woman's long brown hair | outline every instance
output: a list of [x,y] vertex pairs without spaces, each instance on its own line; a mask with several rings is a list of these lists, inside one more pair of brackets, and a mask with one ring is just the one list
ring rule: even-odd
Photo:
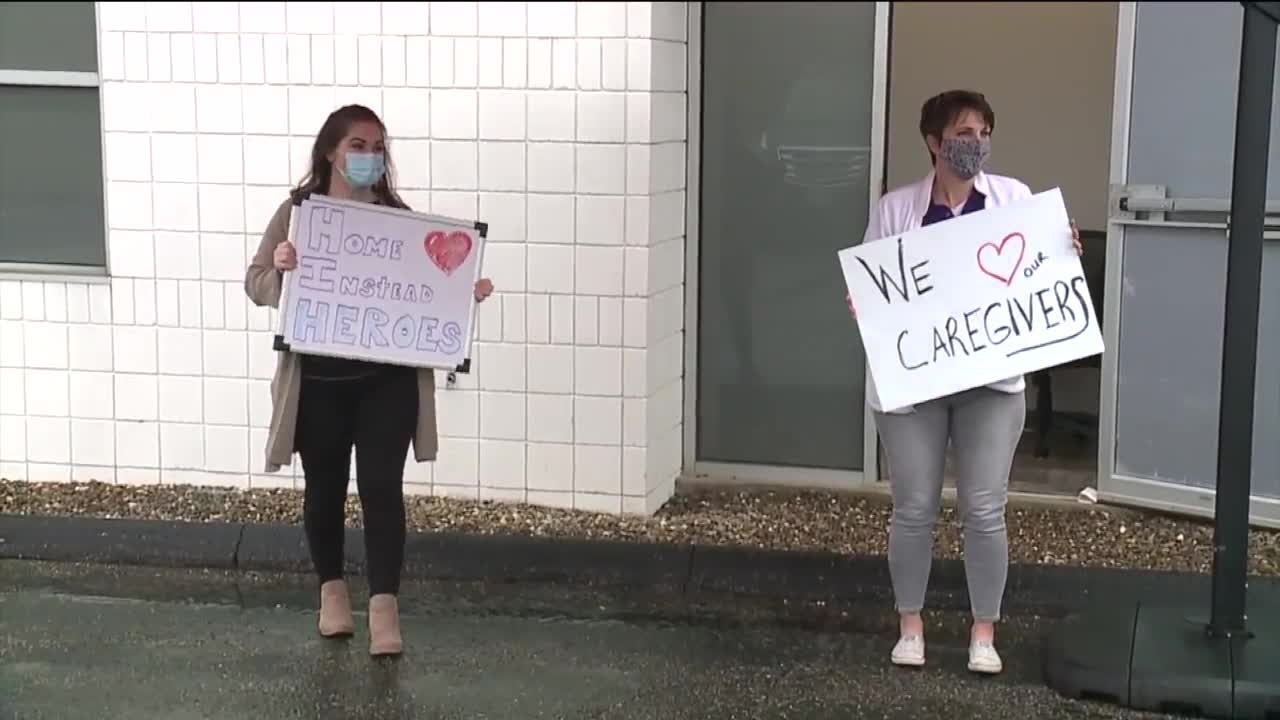
[[[334,169],[328,157],[338,146],[354,124],[362,122],[375,123],[386,137],[386,126],[374,111],[364,105],[352,104],[341,107],[330,114],[318,133],[311,149],[309,170],[302,180],[291,192],[292,201],[297,204],[312,193],[329,194]],[[392,207],[409,209],[394,189],[394,173],[389,147],[384,147],[385,175],[371,188],[380,203]]]

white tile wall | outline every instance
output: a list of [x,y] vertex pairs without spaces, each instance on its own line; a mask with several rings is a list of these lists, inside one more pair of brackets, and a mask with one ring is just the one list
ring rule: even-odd
[[407,466],[409,492],[543,504],[610,512],[651,512],[668,498],[680,468],[686,108],[685,2],[167,2],[119,2],[100,4],[110,283],[71,283],[0,280],[0,474],[34,479],[196,483],[243,487],[301,486],[300,467],[262,475],[263,442],[270,413],[270,313],[245,302],[243,271],[270,214],[303,171],[314,131],[337,105],[359,101],[382,113],[389,129],[402,194],[419,210],[480,217],[491,226],[484,268],[498,291],[480,312],[472,375],[437,391],[441,448],[437,463]]

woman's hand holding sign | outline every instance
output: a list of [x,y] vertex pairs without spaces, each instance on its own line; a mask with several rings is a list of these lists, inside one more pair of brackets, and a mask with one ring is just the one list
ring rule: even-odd
[[292,243],[286,240],[278,244],[275,249],[273,255],[273,264],[275,269],[282,272],[294,270],[297,265],[296,251]]

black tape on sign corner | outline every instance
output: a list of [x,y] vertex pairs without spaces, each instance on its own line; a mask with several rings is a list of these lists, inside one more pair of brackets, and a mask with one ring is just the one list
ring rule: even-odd
[[470,369],[471,365],[471,358],[466,358],[463,362],[456,367],[455,371],[456,373],[469,374]]
[[290,351],[290,346],[286,341],[283,335],[275,335],[273,339],[273,350],[282,352],[286,352]]
[[487,234],[488,224],[477,220],[474,224],[474,227],[478,232],[481,238],[487,238]]

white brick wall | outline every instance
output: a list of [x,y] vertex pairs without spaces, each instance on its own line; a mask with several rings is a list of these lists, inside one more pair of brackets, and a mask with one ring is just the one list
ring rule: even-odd
[[301,487],[301,467],[260,475],[274,359],[270,346],[271,315],[247,303],[240,281],[270,213],[302,173],[314,132],[331,109],[349,102],[367,103],[387,121],[402,195],[417,209],[486,220],[492,229],[484,263],[498,290],[479,314],[472,375],[437,393],[441,439],[438,463],[407,466],[409,491],[616,512],[650,512],[668,498],[680,468],[686,105],[685,3],[613,2],[258,2],[121,2],[99,4],[111,279],[108,284],[0,279],[0,476],[38,481],[99,479],[127,483],[197,483],[247,487]]

